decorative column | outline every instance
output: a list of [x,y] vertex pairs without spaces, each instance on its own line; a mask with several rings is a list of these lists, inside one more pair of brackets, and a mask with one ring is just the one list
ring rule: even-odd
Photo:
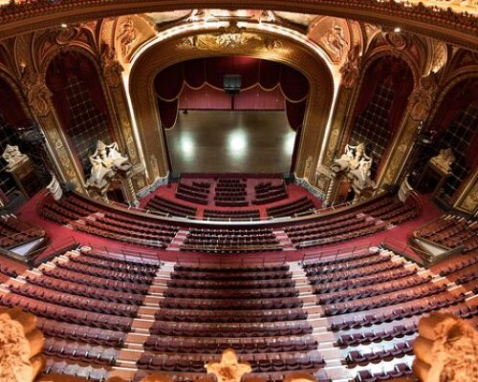
[[478,167],[477,167],[460,188],[460,191],[453,204],[453,208],[465,213],[470,214],[476,216],[478,215]]
[[115,50],[109,46],[105,46],[101,56],[102,74],[111,97],[114,114],[120,135],[120,139],[123,147],[125,147],[127,155],[133,165],[128,181],[128,186],[124,189],[131,194],[129,199],[130,203],[136,200],[135,193],[145,186],[145,168],[138,153],[132,125],[121,74],[124,70],[117,58]]
[[360,75],[360,70],[361,58],[359,46],[354,46],[349,52],[346,61],[339,71],[342,75],[340,88],[338,94],[331,129],[323,158],[317,170],[317,179],[316,186],[325,196],[326,204],[330,204],[330,198],[334,193],[333,187],[337,183],[331,173],[330,168],[341,147],[345,146],[346,142],[343,142],[345,129],[351,116],[350,110],[352,97]]
[[[63,135],[59,121],[51,104],[51,93],[47,87],[41,74],[35,72],[28,66],[21,80],[23,90],[32,114],[37,121],[46,139],[45,143],[48,154],[52,161],[63,183],[70,183],[74,185],[77,191],[85,192],[83,177],[79,170],[69,149],[66,139]],[[46,179],[47,183],[51,179]]]
[[435,73],[431,73],[430,75],[422,77],[413,90],[409,98],[409,102],[399,130],[395,135],[389,151],[383,161],[383,170],[377,180],[377,191],[387,185],[392,185],[397,183],[416,142],[415,142],[422,125],[429,117],[437,92],[438,86]]

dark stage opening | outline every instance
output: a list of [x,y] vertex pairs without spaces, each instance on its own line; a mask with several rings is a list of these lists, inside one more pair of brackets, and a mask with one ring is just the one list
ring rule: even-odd
[[295,140],[297,133],[290,128],[285,111],[231,111],[205,110],[203,111],[190,111],[186,114],[180,111],[175,127],[165,131],[173,172],[218,173],[290,173]]

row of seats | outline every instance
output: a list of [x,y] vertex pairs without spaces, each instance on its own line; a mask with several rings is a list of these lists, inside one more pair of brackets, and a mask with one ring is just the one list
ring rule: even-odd
[[271,229],[265,229],[255,230],[251,229],[247,230],[230,229],[226,230],[208,229],[191,229],[188,233],[186,238],[180,248],[183,250],[194,251],[217,252],[250,252],[268,250],[280,250],[281,248],[279,241]]
[[[204,365],[208,360],[212,360],[212,357],[199,356],[195,359],[190,358],[186,359],[176,356],[175,358],[151,353],[143,353],[137,362],[137,366],[142,369],[156,370],[176,372],[184,371],[201,373],[205,371]],[[311,370],[323,367],[324,363],[319,354],[297,357],[292,356],[288,358],[283,357],[274,359],[262,359],[258,360],[252,359],[247,360],[251,367],[253,372],[289,371],[298,370]]]
[[275,339],[253,338],[228,339],[214,338],[215,339],[203,338],[199,339],[193,338],[189,338],[179,339],[171,337],[157,337],[153,336],[148,338],[143,347],[147,350],[164,353],[170,353],[211,354],[220,354],[225,350],[232,347],[238,354],[272,353],[293,352],[302,352],[311,351],[317,349],[317,342],[313,337],[291,338],[284,338],[280,337]]
[[413,237],[425,239],[444,246],[451,249],[462,247],[465,253],[478,249],[478,221],[475,219],[465,219],[464,217],[447,214],[421,227],[413,232]]
[[241,220],[260,219],[260,213],[258,209],[252,210],[225,211],[217,210],[205,209],[203,214],[204,218],[207,218],[211,220]]
[[369,363],[375,363],[381,361],[388,361],[396,357],[401,357],[405,355],[413,355],[413,341],[407,341],[403,342],[397,343],[392,347],[394,348],[384,350],[374,351],[363,353],[359,351],[355,350],[349,352],[346,357],[346,362],[350,367],[354,367],[359,365],[363,366]]
[[265,204],[274,202],[288,198],[288,194],[287,187],[282,179],[281,184],[272,184],[272,182],[263,183],[259,183],[259,184],[255,186],[255,199],[251,202],[254,204]]
[[247,183],[241,179],[219,179],[216,184],[215,190],[215,194],[214,198],[216,206],[240,207],[249,205],[247,198]]
[[207,205],[208,203],[209,192],[209,188],[207,188],[195,185],[189,185],[181,181],[180,181],[177,188],[175,195],[176,198],[188,201],[193,203]]
[[212,323],[251,323],[292,321],[305,320],[308,314],[300,308],[292,309],[278,309],[271,311],[249,311],[241,312],[236,310],[215,312],[210,312],[202,310],[191,310],[173,309],[162,309],[155,314],[156,321],[181,322]]
[[39,227],[37,227],[23,220],[12,214],[0,215],[0,247],[7,249],[25,244],[41,237],[45,237],[45,232]]
[[[98,211],[94,213],[85,209],[83,204],[80,208],[77,202],[82,197],[72,194],[58,201],[51,200],[43,205],[42,214],[46,217],[62,224],[68,224],[77,230],[116,240],[147,246],[165,248],[176,234],[179,228],[173,226],[164,224],[158,221],[146,219],[141,216],[130,213],[130,212],[98,205]],[[82,210],[81,214],[78,209]]]
[[305,196],[295,201],[286,203],[275,207],[267,208],[267,215],[270,217],[276,217],[274,218],[283,217],[297,215],[301,214],[310,213],[315,209],[314,203],[306,196]]
[[168,199],[162,197],[156,194],[154,197],[150,199],[146,205],[146,209],[162,213],[168,215],[183,217],[192,217],[196,216],[197,210],[196,208],[187,206],[183,204],[177,203]]

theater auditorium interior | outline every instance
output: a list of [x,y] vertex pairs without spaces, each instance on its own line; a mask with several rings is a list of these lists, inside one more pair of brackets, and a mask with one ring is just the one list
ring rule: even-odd
[[377,381],[478,382],[478,92],[478,2],[473,0],[307,0],[228,0],[0,0],[0,382],[159,382],[373,382]]

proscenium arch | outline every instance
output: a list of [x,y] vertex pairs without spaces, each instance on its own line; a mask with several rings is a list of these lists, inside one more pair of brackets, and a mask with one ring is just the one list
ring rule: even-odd
[[[296,138],[299,142],[294,172],[298,177],[311,176],[315,170],[318,161],[323,140],[332,106],[334,91],[333,76],[323,59],[310,49],[284,37],[265,33],[252,33],[263,40],[273,38],[281,41],[281,48],[275,49],[269,49],[264,46],[259,48],[257,44],[245,44],[238,47],[223,47],[217,50],[203,49],[193,46],[184,47],[180,41],[184,41],[185,35],[153,45],[143,52],[135,61],[131,69],[129,80],[130,95],[141,145],[143,150],[148,177],[151,183],[155,178],[167,176],[169,170],[163,130],[160,121],[156,97],[153,87],[153,81],[157,74],[169,66],[187,60],[217,56],[232,56],[236,55],[247,56],[279,62],[291,66],[303,74],[309,82],[309,93],[301,136]],[[308,167],[309,173],[305,174],[307,158],[312,158],[311,166]]]

